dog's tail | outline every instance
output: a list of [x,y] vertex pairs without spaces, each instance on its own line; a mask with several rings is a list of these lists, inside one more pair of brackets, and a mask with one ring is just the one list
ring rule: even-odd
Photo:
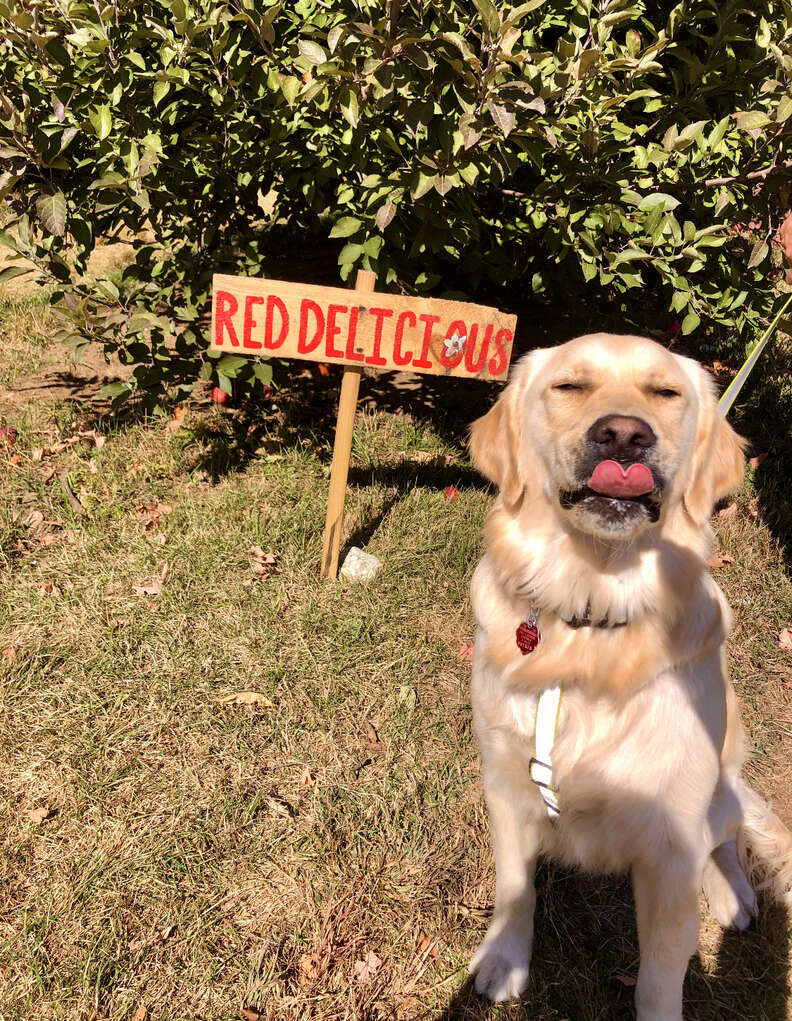
[[738,855],[748,878],[755,890],[766,890],[776,901],[792,908],[792,834],[766,801],[740,779],[738,793],[743,812],[742,824],[737,836]]

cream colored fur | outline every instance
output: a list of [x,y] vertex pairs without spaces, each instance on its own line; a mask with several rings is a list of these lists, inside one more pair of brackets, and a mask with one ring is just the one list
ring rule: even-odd
[[[475,462],[501,489],[487,525],[487,550],[472,579],[472,597],[477,623],[472,689],[474,721],[482,752],[484,789],[491,820],[496,870],[495,910],[490,927],[471,964],[478,991],[497,1001],[519,994],[527,984],[533,935],[534,867],[539,853],[592,870],[632,872],[641,954],[636,1000],[639,1021],[682,1021],[682,981],[697,939],[699,891],[704,888],[713,915],[725,925],[748,926],[757,901],[743,869],[763,867],[767,885],[782,896],[792,887],[792,837],[768,807],[740,778],[744,746],[736,702],[725,671],[723,644],[730,625],[730,611],[705,565],[711,538],[708,522],[714,503],[740,482],[744,465],[740,440],[718,414],[712,384],[699,365],[643,338],[598,334],[526,356],[514,369],[510,383],[493,409],[472,427],[471,446]],[[650,423],[656,435],[655,465],[666,481],[660,517],[612,535],[575,508],[563,510],[558,495],[572,487],[589,425],[606,413],[636,416]],[[552,759],[562,808],[557,826],[551,824],[529,773],[537,693],[559,682],[564,691]],[[531,609],[540,611],[541,640],[535,652],[524,656],[516,646],[515,630]],[[589,608],[593,619],[630,620],[621,628],[571,628],[565,621]],[[584,386],[574,392],[558,385],[571,380]]]

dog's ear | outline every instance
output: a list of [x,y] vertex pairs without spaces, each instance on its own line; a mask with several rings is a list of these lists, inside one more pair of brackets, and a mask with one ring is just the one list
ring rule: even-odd
[[470,447],[474,463],[481,473],[498,486],[504,501],[509,507],[516,507],[522,499],[525,487],[520,464],[521,425],[518,401],[518,389],[512,381],[506,388],[490,411],[472,424],[470,431]]
[[745,461],[743,450],[744,442],[719,412],[712,379],[704,369],[697,365],[697,386],[699,405],[696,439],[691,474],[683,496],[684,505],[688,513],[696,524],[703,525],[707,522],[716,503],[739,485],[743,480]]

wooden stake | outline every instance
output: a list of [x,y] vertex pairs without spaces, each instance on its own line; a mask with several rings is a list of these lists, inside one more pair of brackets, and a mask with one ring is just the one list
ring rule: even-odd
[[[333,579],[337,578],[347,480],[359,387],[362,368],[347,366],[344,370],[341,387],[333,452],[321,568],[321,578]],[[360,270],[356,275],[355,291],[371,292],[375,290],[376,276],[373,272]]]

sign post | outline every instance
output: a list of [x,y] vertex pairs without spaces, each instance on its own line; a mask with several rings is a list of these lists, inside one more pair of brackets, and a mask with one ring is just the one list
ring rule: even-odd
[[[345,366],[342,379],[333,451],[321,566],[321,577],[334,580],[337,576],[347,480],[359,387],[362,371],[360,367]],[[359,292],[373,292],[377,277],[372,271],[357,271],[355,290]]]
[[517,318],[492,308],[458,301],[409,297],[374,292],[375,273],[358,271],[355,290],[218,274],[214,275],[210,353],[290,358],[327,362],[344,366],[333,454],[321,568],[322,578],[336,578],[342,533],[345,494],[359,385],[364,367],[489,380],[506,380]]

